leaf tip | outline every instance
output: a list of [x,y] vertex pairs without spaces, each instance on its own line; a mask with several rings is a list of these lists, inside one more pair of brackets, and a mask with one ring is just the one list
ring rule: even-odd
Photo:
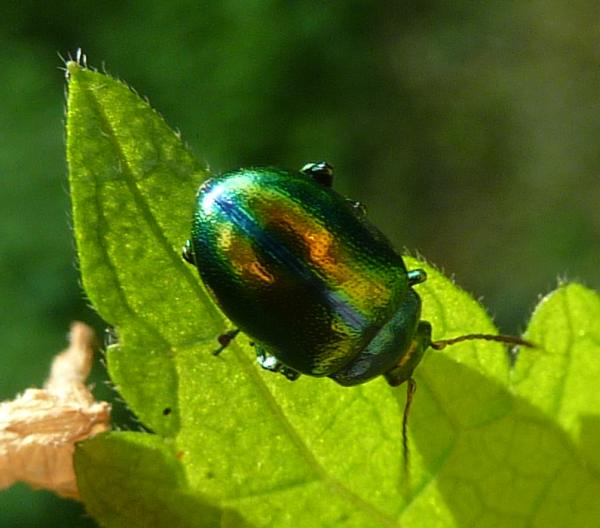
[[87,56],[83,52],[81,48],[76,51],[74,60],[70,55],[68,60],[66,61],[65,65],[67,76],[67,78],[70,78],[80,71],[87,68]]
[[73,60],[69,60],[66,64],[67,77],[69,78],[73,77],[76,73],[82,69],[82,67],[78,62]]

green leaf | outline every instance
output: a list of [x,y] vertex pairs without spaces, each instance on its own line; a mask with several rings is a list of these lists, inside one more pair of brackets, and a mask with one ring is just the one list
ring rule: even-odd
[[[88,511],[109,526],[129,528],[140,524],[140,520],[144,519],[147,526],[167,526],[171,527],[190,526],[190,517],[197,526],[241,527],[248,526],[236,512],[215,507],[197,493],[193,494],[185,492],[185,479],[182,469],[169,442],[156,435],[131,433],[110,433],[78,445],[77,456],[80,466],[85,466],[86,471],[78,473],[78,485],[83,494],[96,500],[87,501]],[[109,505],[102,500],[106,488],[112,489]]]
[[[558,289],[541,302],[534,314],[525,335],[540,347],[533,349],[521,349],[515,370],[505,369],[506,380],[491,381],[487,369],[472,363],[468,369],[454,363],[459,354],[455,349],[446,354],[430,354],[458,386],[464,397],[470,400],[465,406],[475,405],[483,411],[480,422],[465,423],[464,417],[470,411],[451,398],[447,388],[437,393],[435,400],[446,400],[440,410],[446,416],[452,439],[450,447],[437,461],[437,470],[432,473],[436,487],[458,526],[473,524],[481,526],[591,526],[600,518],[600,506],[597,500],[600,489],[600,474],[592,462],[600,441],[598,397],[594,385],[598,378],[600,346],[600,300],[597,294],[575,283]],[[430,451],[429,443],[439,432],[439,418],[433,430],[419,424],[420,418],[418,409],[411,418],[417,444]],[[497,391],[496,398],[483,403],[475,386]],[[579,440],[573,433],[585,429],[586,437]],[[424,368],[418,373],[429,377]],[[426,462],[435,458],[425,455]]]
[[[598,396],[591,395],[598,351],[598,296],[578,286],[562,287],[536,311],[527,334],[544,348],[523,350],[515,371],[503,345],[479,341],[460,344],[440,352],[429,351],[415,373],[418,386],[409,422],[411,455],[410,480],[403,470],[401,429],[405,390],[390,388],[382,378],[348,389],[331,381],[304,376],[294,383],[257,367],[247,339],[241,336],[220,357],[214,358],[215,337],[229,327],[210,302],[192,270],[178,256],[188,233],[194,194],[204,174],[177,137],[151,109],[120,82],[69,63],[68,153],[75,231],[85,291],[105,319],[118,328],[119,344],[108,351],[109,372],[125,399],[146,425],[158,434],[113,432],[82,444],[75,455],[78,479],[87,509],[105,526],[267,526],[417,527],[422,526],[590,526],[600,514],[592,499],[600,490],[594,445],[598,445]],[[432,322],[435,338],[496,331],[481,305],[430,266],[407,257],[408,268],[425,267],[430,278],[417,289],[423,300],[423,318]],[[569,302],[557,301],[567,290]]]
[[[117,327],[120,345],[107,351],[113,380],[131,407],[147,426],[165,434],[177,430],[178,403],[175,397],[178,380],[172,357],[178,347],[212,338],[215,333],[215,322],[221,318],[206,298],[194,272],[180,258],[181,246],[187,238],[192,211],[194,190],[206,175],[178,137],[148,105],[124,85],[108,77],[69,63],[69,92],[67,122],[67,153],[75,235],[84,289],[93,305],[107,322]],[[163,419],[162,410],[168,406],[173,411],[168,422]],[[134,351],[143,351],[144,359],[140,363]]]

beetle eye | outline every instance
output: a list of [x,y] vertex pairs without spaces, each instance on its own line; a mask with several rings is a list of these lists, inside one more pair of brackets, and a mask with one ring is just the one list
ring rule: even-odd
[[314,163],[309,163],[304,166],[301,170],[301,172],[307,175],[312,177],[316,182],[323,186],[328,187],[332,187],[333,179],[333,166],[326,162],[318,162]]

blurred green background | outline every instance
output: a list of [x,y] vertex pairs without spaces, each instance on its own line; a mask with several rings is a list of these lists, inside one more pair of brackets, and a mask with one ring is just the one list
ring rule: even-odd
[[[79,284],[69,221],[69,204],[64,153],[64,78],[58,53],[66,56],[82,46],[90,64],[126,80],[150,100],[172,126],[180,130],[192,149],[217,172],[245,165],[278,165],[294,169],[309,161],[326,160],[336,166],[336,188],[367,205],[370,217],[397,245],[422,254],[486,303],[504,333],[522,330],[539,295],[550,290],[561,276],[600,288],[600,3],[591,0],[559,1],[424,2],[358,1],[333,2],[232,0],[217,2],[29,2],[3,3],[0,21],[0,178],[0,300],[2,351],[0,373],[0,400],[44,381],[51,356],[63,347],[71,320],[82,319],[102,330],[102,324],[87,306]],[[0,493],[0,526],[93,526],[79,505],[20,485]],[[99,397],[110,397],[99,360],[95,375]]]

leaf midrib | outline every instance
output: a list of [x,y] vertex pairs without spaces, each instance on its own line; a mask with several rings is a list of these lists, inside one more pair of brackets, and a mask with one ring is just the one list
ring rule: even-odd
[[93,91],[88,89],[84,83],[80,83],[81,91],[85,93],[99,118],[101,127],[112,146],[120,163],[122,178],[129,190],[143,218],[160,246],[176,268],[181,270],[184,278],[205,308],[207,314],[215,324],[221,319],[215,307],[210,303],[205,303],[206,297],[200,285],[191,272],[183,263],[180,256],[175,252],[159,226],[149,206],[137,187],[131,166],[121,147],[110,120]]

